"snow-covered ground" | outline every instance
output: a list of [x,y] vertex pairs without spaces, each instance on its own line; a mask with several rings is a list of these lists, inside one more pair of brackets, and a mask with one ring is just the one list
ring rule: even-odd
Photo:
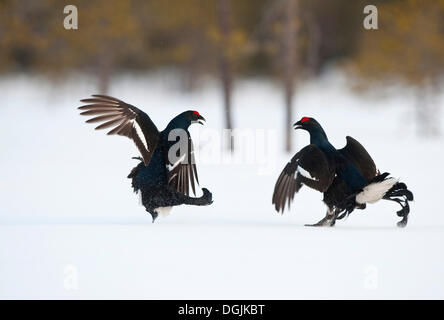
[[[291,211],[281,216],[271,206],[271,196],[277,176],[292,155],[282,153],[283,95],[277,86],[261,80],[238,81],[234,97],[235,126],[255,132],[254,142],[261,145],[261,133],[270,139],[265,158],[237,162],[222,154],[197,160],[201,185],[213,191],[214,203],[211,207],[176,207],[170,216],[153,224],[150,217],[139,204],[126,176],[136,162],[129,158],[138,154],[130,140],[119,137],[108,137],[102,132],[96,132],[78,114],[79,100],[95,92],[94,79],[78,78],[56,85],[35,77],[0,78],[1,105],[0,111],[0,298],[176,298],[199,299],[227,298],[234,299],[356,298],[444,298],[444,217],[441,206],[444,155],[443,140],[416,138],[411,94],[408,90],[395,92],[388,96],[356,95],[345,89],[342,79],[334,74],[298,89],[295,106],[295,121],[302,116],[313,116],[323,125],[332,143],[338,147],[345,145],[345,135],[352,135],[368,149],[382,171],[388,171],[406,182],[415,195],[410,221],[406,229],[397,229],[396,203],[384,202],[371,205],[364,211],[356,211],[345,221],[338,221],[336,228],[307,228],[303,224],[317,221],[325,215],[321,194],[305,188],[297,195]],[[173,116],[186,109],[197,109],[207,120],[206,126],[191,128],[201,155],[208,154],[217,139],[209,143],[208,136],[218,136],[222,121],[220,92],[210,83],[201,90],[191,93],[180,92],[173,77],[156,75],[148,77],[121,77],[114,82],[110,93],[145,110],[161,130]],[[294,134],[296,148],[308,143],[308,134],[299,131]]]

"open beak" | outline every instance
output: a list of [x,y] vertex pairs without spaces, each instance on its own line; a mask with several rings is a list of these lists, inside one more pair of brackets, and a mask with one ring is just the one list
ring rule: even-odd
[[198,118],[197,122],[202,125],[204,124],[203,121],[206,121],[205,118],[199,115]]
[[294,122],[293,126],[295,130],[300,129],[302,129],[303,128],[302,123],[303,122],[299,121],[295,123]]

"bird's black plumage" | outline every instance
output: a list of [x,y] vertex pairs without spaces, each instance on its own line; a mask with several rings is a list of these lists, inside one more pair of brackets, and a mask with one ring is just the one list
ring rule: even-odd
[[380,174],[372,158],[361,144],[350,136],[346,137],[347,143],[345,147],[337,150],[330,143],[325,132],[318,122],[312,118],[304,117],[295,124],[295,129],[303,129],[308,131],[310,135],[310,144],[298,152],[285,167],[277,180],[272,198],[272,202],[278,212],[283,212],[286,204],[289,208],[295,194],[304,185],[324,193],[324,202],[328,206],[327,216],[315,225],[327,225],[331,226],[335,224],[336,219],[340,219],[349,214],[355,209],[365,209],[367,203],[373,203],[381,199],[394,201],[400,204],[402,208],[397,213],[403,219],[397,224],[401,227],[406,226],[409,212],[409,201],[413,201],[413,194],[408,190],[406,185],[390,177],[388,173]]
[[189,196],[190,185],[195,196],[195,186],[198,182],[197,170],[194,157],[193,144],[188,129],[192,123],[199,123],[206,120],[196,111],[186,111],[173,118],[164,130],[159,132],[157,128],[148,115],[139,109],[118,99],[103,95],[93,95],[93,98],[80,100],[88,104],[80,107],[81,115],[92,116],[96,117],[85,121],[89,123],[94,122],[102,123],[96,129],[111,129],[108,133],[109,135],[116,134],[128,137],[134,141],[142,157],[136,157],[140,162],[130,173],[128,177],[132,180],[132,185],[135,192],[140,194],[142,203],[146,209],[152,216],[154,221],[160,212],[173,206],[184,204],[201,206],[212,204],[212,195],[207,189],[203,188],[203,195],[198,198]]

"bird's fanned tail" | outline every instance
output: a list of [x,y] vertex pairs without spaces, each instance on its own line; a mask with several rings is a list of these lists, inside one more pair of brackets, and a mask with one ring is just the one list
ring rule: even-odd
[[401,205],[401,210],[397,211],[397,215],[403,219],[397,223],[397,227],[405,227],[408,221],[408,217],[410,210],[409,201],[413,201],[414,197],[412,191],[408,190],[406,184],[401,182],[397,182],[391,189],[387,191],[383,197],[383,199],[392,201],[396,202]]
[[361,209],[365,208],[366,203],[373,203],[381,199],[397,202],[402,207],[396,214],[403,219],[397,223],[397,227],[405,227],[407,224],[410,211],[409,201],[413,201],[413,194],[407,187],[405,183],[399,181],[393,177],[389,177],[389,173],[385,172],[374,177],[370,183],[361,190],[347,197],[338,207],[336,219],[339,220],[349,215],[356,208]]
[[[396,202],[401,206],[401,210],[397,211],[397,215],[403,218],[397,224],[398,227],[405,227],[407,224],[410,211],[409,201],[413,201],[414,197],[412,192],[407,188],[406,184],[392,177],[389,177],[389,173],[385,172],[385,173],[378,175],[373,179],[369,185],[364,188],[364,191],[371,186],[375,187],[382,186],[389,189],[384,191],[381,195],[380,199],[388,200]],[[360,197],[358,195],[356,198]]]

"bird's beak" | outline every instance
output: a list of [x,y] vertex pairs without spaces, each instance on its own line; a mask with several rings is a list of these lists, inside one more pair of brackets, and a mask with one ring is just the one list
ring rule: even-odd
[[198,118],[197,122],[202,125],[205,124],[201,121],[206,121],[205,118],[199,115]]
[[299,129],[303,129],[302,123],[303,122],[299,121],[295,123],[294,122],[293,126],[295,130]]

